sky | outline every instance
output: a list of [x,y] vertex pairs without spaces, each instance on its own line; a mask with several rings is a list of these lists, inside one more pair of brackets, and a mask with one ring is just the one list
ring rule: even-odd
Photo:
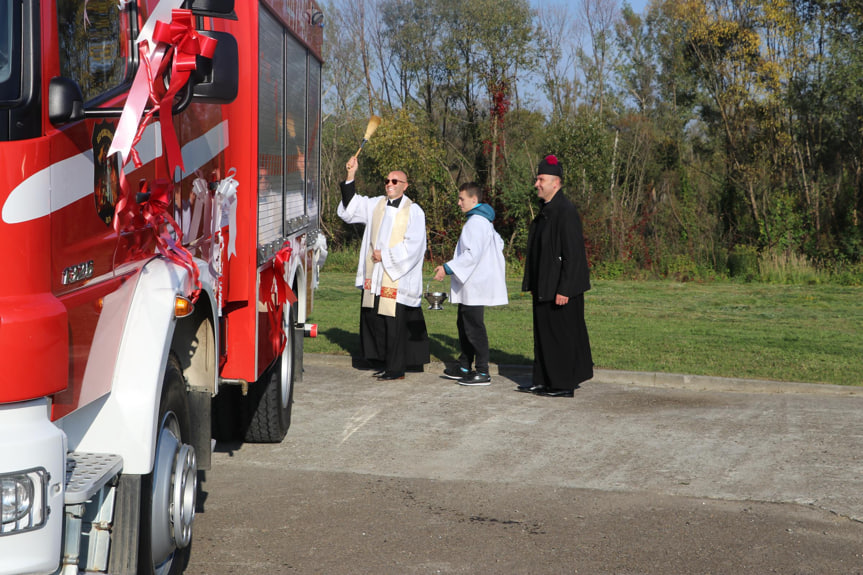
[[642,14],[647,3],[647,0],[629,0],[628,4],[629,3],[637,13]]
[[[547,5],[573,5],[579,0],[530,0],[530,4],[534,7],[538,8]],[[643,14],[646,5],[649,0],[627,0],[627,2],[638,14]],[[622,7],[622,5],[624,0],[619,0]]]
[[[543,7],[560,6],[565,6],[572,10],[579,6],[582,0],[529,0],[531,7],[541,10]],[[527,82],[523,88],[523,93],[529,97],[537,99],[540,106],[548,105],[547,99],[536,91],[535,87],[531,82]],[[649,0],[616,0],[621,9],[625,2],[630,5],[636,13],[643,15]]]

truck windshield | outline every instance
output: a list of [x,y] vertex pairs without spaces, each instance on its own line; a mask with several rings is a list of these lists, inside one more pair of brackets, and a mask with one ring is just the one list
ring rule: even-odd
[[15,57],[20,52],[16,48],[21,40],[20,32],[14,24],[15,20],[14,16],[16,12],[14,0],[0,0],[0,101],[16,101],[20,96],[20,60]]
[[10,57],[13,39],[12,30],[12,0],[0,0],[0,84],[7,82],[11,76],[11,69],[12,69]]

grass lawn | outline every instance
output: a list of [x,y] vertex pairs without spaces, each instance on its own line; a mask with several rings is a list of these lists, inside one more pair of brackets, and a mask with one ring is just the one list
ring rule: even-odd
[[[863,385],[863,288],[825,285],[780,285],[715,282],[702,284],[661,281],[605,281],[593,281],[593,288],[585,296],[586,317],[595,363],[598,368],[851,385]],[[353,286],[354,272],[329,271],[324,267],[315,297],[315,310],[309,321],[320,325],[318,338],[305,340],[305,352],[359,355],[358,334],[360,292]],[[509,280],[510,305],[485,310],[493,364],[528,364],[532,362],[531,294],[520,292],[520,279]],[[443,311],[425,311],[433,358],[452,362],[459,353],[456,326],[456,306],[445,302]]]

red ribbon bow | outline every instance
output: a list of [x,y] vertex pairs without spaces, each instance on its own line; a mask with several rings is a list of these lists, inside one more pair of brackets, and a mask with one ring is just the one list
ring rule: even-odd
[[[182,155],[174,127],[172,106],[175,95],[186,85],[192,72],[196,69],[196,56],[212,58],[217,43],[215,39],[200,35],[195,28],[195,18],[190,10],[173,9],[171,23],[156,21],[152,40],[161,47],[151,56],[148,42],[140,44],[141,65],[147,72],[149,98],[154,104],[139,123],[130,147],[129,154],[135,166],[140,168],[141,164],[136,147],[152,117],[160,111],[162,140],[165,151],[169,178],[174,178],[177,166],[183,171]],[[115,207],[114,229],[118,232],[118,243],[123,231],[135,229],[135,220],[139,215],[151,226],[159,253],[171,261],[189,269],[195,288],[191,295],[192,302],[197,300],[201,290],[200,273],[191,253],[182,244],[182,231],[169,212],[173,185],[169,180],[156,180],[148,198],[140,206],[134,192],[130,187],[121,168],[120,179],[122,194]],[[135,79],[130,100],[136,91],[147,89]],[[165,88],[163,79],[170,63],[170,84]],[[140,186],[140,191],[146,193],[150,186],[145,180]],[[173,228],[176,240],[164,229],[167,224]]]
[[277,289],[277,303],[280,306],[288,302],[292,305],[296,303],[297,299],[291,288],[289,287],[285,278],[287,271],[286,267],[289,261],[292,253],[292,248],[286,243],[278,253],[274,257],[273,265],[275,273]]
[[[198,55],[208,58],[212,58],[216,45],[216,40],[199,34],[195,27],[195,18],[190,10],[174,9],[172,13],[172,21],[168,24],[157,20],[153,34],[153,42],[167,44],[169,47],[155,76],[150,79],[150,95],[155,104],[150,114],[154,113],[157,109],[162,111],[160,118],[162,129],[162,138],[167,157],[169,177],[174,177],[176,167],[184,168],[180,149],[173,123],[172,105],[175,95],[186,85],[191,74],[196,68],[196,59]],[[161,79],[166,71],[168,62],[171,62],[170,84],[166,89]]]
[[[179,265],[183,266],[190,272],[195,288],[190,296],[193,303],[197,301],[201,289],[200,272],[191,254],[182,244],[182,232],[176,221],[169,212],[173,190],[173,185],[170,181],[163,179],[156,180],[151,188],[150,183],[143,179],[139,185],[139,193],[148,195],[144,201],[139,204],[121,169],[120,176],[122,194],[115,207],[115,216],[113,220],[113,226],[118,235],[118,241],[122,236],[122,232],[135,229],[135,220],[140,216],[153,232],[157,249],[162,256]],[[176,240],[164,229],[166,225],[170,225],[177,236]],[[143,245],[136,245],[135,250],[141,249]]]

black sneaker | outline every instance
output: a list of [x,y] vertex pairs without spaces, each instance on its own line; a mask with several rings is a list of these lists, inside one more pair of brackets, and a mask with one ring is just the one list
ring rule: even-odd
[[458,380],[459,385],[472,386],[483,386],[490,385],[491,381],[489,374],[479,372],[469,375]]
[[460,366],[453,366],[445,369],[443,373],[444,377],[455,380],[460,380],[466,377],[472,376],[475,373]]

